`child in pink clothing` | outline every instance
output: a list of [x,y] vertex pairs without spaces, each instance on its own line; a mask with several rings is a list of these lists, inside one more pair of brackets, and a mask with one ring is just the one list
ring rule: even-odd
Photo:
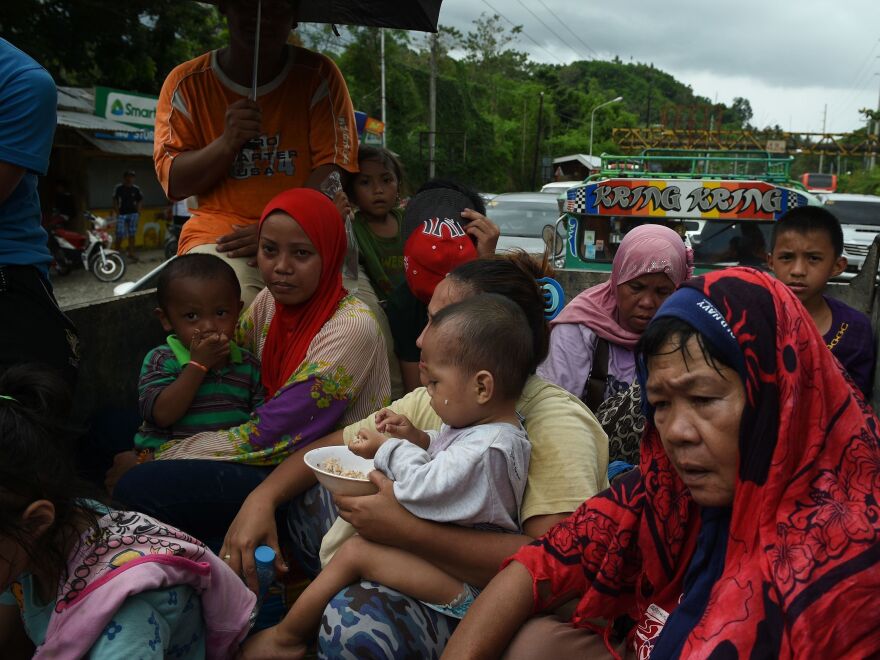
[[0,644],[12,657],[63,658],[165,658],[232,658],[248,630],[256,598],[236,575],[198,540],[140,513],[112,510],[87,497],[62,447],[67,433],[64,424],[70,400],[65,386],[50,373],[24,366],[11,368],[0,376]]

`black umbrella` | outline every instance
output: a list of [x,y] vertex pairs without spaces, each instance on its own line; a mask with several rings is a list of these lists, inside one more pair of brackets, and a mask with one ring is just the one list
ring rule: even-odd
[[427,32],[436,32],[440,8],[442,0],[300,0],[297,15],[297,21],[307,22],[403,29]]
[[[305,23],[320,23],[401,29],[428,32],[436,32],[442,0],[298,0],[297,21]],[[212,4],[218,4],[218,0],[198,0]]]
[[[307,23],[323,23],[412,30],[428,32],[436,32],[442,0],[293,0],[297,7],[296,21]],[[259,42],[260,38],[259,26],[255,36],[252,89],[251,98],[256,99]],[[255,6],[258,27],[260,23],[262,0],[255,0]],[[198,0],[212,4],[218,4],[218,0]]]

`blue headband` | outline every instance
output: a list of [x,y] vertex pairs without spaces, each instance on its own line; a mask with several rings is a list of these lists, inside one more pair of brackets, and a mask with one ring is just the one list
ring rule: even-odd
[[[745,383],[745,363],[742,351],[733,332],[723,315],[706,295],[693,287],[685,286],[673,293],[662,305],[652,320],[653,323],[664,317],[673,317],[683,321],[695,329],[712,348],[723,357],[723,361],[733,366]],[[653,418],[653,412],[648,405],[646,385],[648,375],[646,362],[643,355],[639,354],[637,360],[637,369],[639,381],[642,388],[642,409],[649,418]]]

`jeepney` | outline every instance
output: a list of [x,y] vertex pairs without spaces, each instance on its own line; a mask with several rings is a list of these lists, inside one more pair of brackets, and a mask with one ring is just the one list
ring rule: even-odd
[[557,224],[557,233],[565,236],[564,269],[608,272],[616,250],[624,235],[635,226],[646,223],[665,224],[676,230],[693,250],[698,273],[710,269],[734,265],[761,267],[765,264],[773,223],[791,208],[821,203],[799,183],[790,179],[791,157],[752,151],[699,152],[670,150],[648,150],[636,156],[602,154],[602,170],[569,189],[560,198],[562,215]]
[[[606,280],[611,271],[613,257],[625,233],[641,223],[665,224],[676,230],[695,253],[695,274],[737,265],[765,268],[773,224],[789,209],[806,205],[821,205],[821,201],[789,176],[792,158],[753,151],[698,152],[679,150],[648,150],[637,156],[602,154],[602,170],[568,189],[559,199],[561,215],[555,228],[546,227],[545,240],[555,253],[561,254],[552,289],[545,294],[553,315],[582,290]],[[876,336],[880,335],[880,287],[876,286],[880,272],[880,235],[876,236],[857,275],[846,273],[830,282],[826,292],[869,316]],[[871,404],[880,408],[880,387],[875,387]],[[880,382],[880,361],[875,369],[875,382]]]

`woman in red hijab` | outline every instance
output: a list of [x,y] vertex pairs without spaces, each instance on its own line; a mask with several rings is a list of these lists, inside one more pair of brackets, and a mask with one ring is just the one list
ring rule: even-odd
[[337,428],[358,421],[386,403],[390,393],[387,356],[383,339],[373,314],[342,287],[341,268],[346,249],[344,225],[336,207],[326,196],[312,189],[298,188],[277,195],[266,207],[261,218],[257,262],[266,285],[242,316],[235,342],[260,357],[265,398],[247,423],[233,428],[199,434],[164,445],[156,453],[156,460],[134,467],[118,483],[113,495],[128,505],[179,526],[210,544],[221,539],[248,493],[285,457]]
[[[530,545],[520,549],[481,594],[445,649],[449,658],[492,658],[507,648],[507,659],[546,656],[602,658],[620,654],[630,658],[866,658],[880,655],[880,440],[877,417],[823,342],[805,309],[786,286],[753,269],[735,268],[688,281],[662,305],[636,348],[648,424],[641,445],[640,470],[631,472]],[[614,644],[609,620],[630,618],[627,640]],[[566,601],[576,605],[569,619],[530,616],[551,611]]]

